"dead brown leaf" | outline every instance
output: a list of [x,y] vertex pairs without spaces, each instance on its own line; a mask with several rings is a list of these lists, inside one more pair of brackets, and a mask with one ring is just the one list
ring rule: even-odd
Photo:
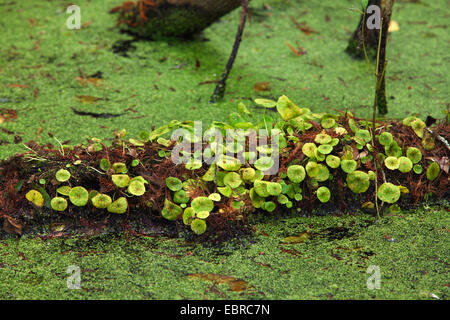
[[258,92],[265,91],[269,91],[271,90],[269,82],[256,82],[254,86],[254,90]]
[[214,283],[220,284],[224,283],[229,285],[230,290],[233,291],[238,292],[246,290],[248,285],[247,282],[241,279],[233,277],[220,274],[208,273],[199,273],[195,274],[190,274],[187,276],[188,278],[199,279],[210,281]]

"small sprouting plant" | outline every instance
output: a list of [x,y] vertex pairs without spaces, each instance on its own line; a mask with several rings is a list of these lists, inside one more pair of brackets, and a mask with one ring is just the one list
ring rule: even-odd
[[320,202],[325,203],[329,201],[331,196],[331,192],[330,191],[327,187],[323,186],[322,186],[318,188],[316,192],[317,198],[318,198]]
[[392,183],[387,182],[382,184],[379,188],[377,193],[378,195],[379,200],[383,201],[384,202],[392,204],[398,201],[400,197],[401,193],[400,188]]
[[104,171],[106,172],[107,171],[111,168],[111,165],[109,161],[107,160],[109,159],[104,158],[100,160],[100,168]]
[[67,200],[61,197],[55,197],[51,200],[50,205],[51,203],[51,208],[56,211],[64,211],[67,207],[68,205]]
[[364,172],[360,171],[355,171],[347,175],[346,181],[348,186],[353,193],[357,193],[357,194],[366,192],[368,189],[370,185],[370,179],[368,174]]
[[123,214],[127,211],[128,207],[128,203],[125,197],[120,197],[107,206],[107,211],[113,213],[119,214]]
[[138,180],[134,180],[129,183],[127,191],[131,194],[136,196],[140,196],[144,194],[146,191],[146,189],[144,183]]
[[64,169],[61,169],[57,171],[55,175],[57,181],[62,182],[64,182],[70,179],[71,175],[69,171]]
[[354,160],[342,160],[341,163],[341,168],[344,172],[349,174],[356,170],[357,166],[357,162]]
[[87,203],[89,199],[89,194],[87,190],[83,187],[82,186],[78,186],[73,188],[72,188],[69,194],[69,198],[72,203],[76,206],[85,206]]
[[58,188],[57,189],[57,193],[61,194],[62,195],[69,196],[70,190],[71,192],[71,187],[69,186],[62,186]]
[[124,188],[128,186],[130,182],[130,179],[128,175],[124,174],[115,174],[110,177],[115,185],[120,188]]
[[397,157],[389,156],[384,161],[385,166],[390,170],[397,170],[399,167],[400,163],[398,158]]
[[112,165],[112,168],[116,174],[124,174],[128,172],[128,170],[125,164],[120,162],[117,162]]
[[207,226],[205,221],[201,219],[194,219],[191,223],[190,225],[191,229],[195,234],[199,235],[203,234],[206,230]]
[[38,207],[42,207],[44,203],[44,198],[40,192],[36,190],[30,190],[26,195],[26,199]]
[[426,174],[428,180],[431,181],[435,180],[439,175],[440,171],[440,169],[439,165],[435,162],[433,161],[429,167],[428,168]]
[[91,199],[93,206],[99,209],[103,209],[108,207],[112,202],[112,201],[111,197],[105,194],[101,194],[99,193]]
[[306,172],[304,167],[300,165],[292,165],[288,167],[287,171],[287,175],[290,181],[295,182],[293,183],[298,183],[302,182],[305,178],[306,176]]
[[166,199],[164,203],[164,207],[161,213],[164,218],[170,221],[173,221],[177,219],[179,215],[183,212],[183,209],[179,206],[172,202]]
[[181,180],[175,177],[170,177],[166,178],[166,184],[168,188],[172,191],[176,191],[181,190],[183,186]]

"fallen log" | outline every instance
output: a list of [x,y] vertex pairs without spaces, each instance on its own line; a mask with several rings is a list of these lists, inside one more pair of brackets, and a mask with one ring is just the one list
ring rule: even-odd
[[131,32],[143,38],[154,39],[165,37],[190,37],[206,28],[223,16],[241,5],[240,0],[225,0],[221,1],[213,0],[164,0],[144,1],[140,0],[135,2],[130,1],[124,2],[121,6],[113,8],[110,13],[119,13],[118,24],[124,26]]
[[[244,139],[230,145],[217,138],[215,147],[198,137],[192,121],[173,121],[151,132],[142,131],[136,139],[125,139],[125,131],[116,132],[113,144],[108,147],[95,138],[86,146],[40,146],[33,142],[26,145],[29,151],[0,162],[0,217],[3,221],[3,231],[19,235],[42,223],[53,225],[63,222],[72,225],[74,229],[100,232],[109,226],[115,230],[131,230],[139,234],[144,230],[151,230],[160,225],[175,226],[174,230],[191,230],[196,234],[213,235],[220,238],[232,236],[246,225],[250,214],[256,211],[272,214],[284,211],[304,214],[341,212],[354,212],[358,209],[368,210],[375,215],[375,209],[395,211],[417,205],[434,197],[439,200],[449,199],[449,149],[443,141],[450,140],[450,125],[445,122],[435,123],[431,129],[419,118],[409,117],[401,121],[377,121],[375,132],[367,120],[357,118],[348,113],[334,115],[312,113],[308,108],[300,108],[283,95],[278,101],[254,100],[259,104],[276,107],[282,119],[272,127],[281,129],[277,149],[269,139],[261,144],[261,135],[256,139],[259,155],[244,154],[247,145],[251,146],[251,132],[269,132],[273,138],[276,131],[269,130],[264,123],[252,124],[243,117],[250,111],[240,103],[239,109],[242,114],[234,114],[230,124],[214,122],[211,128],[223,133],[241,134]],[[188,156],[187,161],[179,164],[174,163],[173,153],[179,152],[179,139],[170,140],[172,131],[184,129],[183,141],[195,147],[189,152],[183,148],[183,154]],[[203,160],[207,153],[218,155],[213,165]],[[276,160],[278,170],[269,174],[274,164]],[[237,156],[228,156],[232,149]]]

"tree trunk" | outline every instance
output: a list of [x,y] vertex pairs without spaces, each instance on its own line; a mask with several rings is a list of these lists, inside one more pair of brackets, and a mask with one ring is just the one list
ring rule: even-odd
[[[240,0],[224,0],[220,1],[214,0],[155,0],[151,1],[133,3],[131,4],[126,2],[120,7],[112,9],[111,12],[120,12],[119,23],[125,23],[130,31],[144,38],[155,39],[163,37],[189,37],[201,31],[226,14],[240,6]],[[152,1],[155,5],[149,5]]]
[[[358,25],[349,41],[346,51],[353,57],[361,59],[365,57],[364,46],[365,46],[368,56],[372,58],[376,58],[376,54],[378,45],[378,29],[369,29],[367,26],[367,21],[371,15],[366,14],[362,13]],[[362,10],[366,11],[369,6],[375,5],[381,7],[382,0],[369,0],[367,7]]]
[[380,46],[376,76],[377,76],[377,83],[375,97],[375,104],[377,107],[379,114],[387,114],[388,110],[387,106],[385,82],[386,67],[387,63],[386,56],[386,51],[388,35],[388,31],[391,19],[392,11],[395,0],[369,0],[367,8],[362,9],[366,11],[370,6],[374,5],[381,8],[381,40],[380,37],[380,28],[368,28],[367,21],[372,18],[371,14],[367,13],[361,15],[360,21],[350,40],[346,51],[352,56],[356,58],[364,58],[366,53],[368,58],[375,59],[377,58],[378,46]]
[[388,33],[389,26],[390,24],[394,0],[382,0],[382,24],[381,37],[377,70],[377,81],[375,103],[376,103],[379,114],[384,115],[388,113],[388,109],[386,95],[385,79],[387,63],[386,52]]

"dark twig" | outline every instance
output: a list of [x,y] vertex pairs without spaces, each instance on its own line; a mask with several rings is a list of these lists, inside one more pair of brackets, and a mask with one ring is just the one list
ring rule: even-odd
[[222,75],[221,79],[218,83],[210,99],[210,103],[215,103],[217,99],[223,98],[226,86],[226,81],[230,73],[238,52],[242,37],[246,21],[246,18],[248,14],[248,4],[249,0],[241,0],[242,11],[240,21],[238,29],[232,51],[224,72]]

